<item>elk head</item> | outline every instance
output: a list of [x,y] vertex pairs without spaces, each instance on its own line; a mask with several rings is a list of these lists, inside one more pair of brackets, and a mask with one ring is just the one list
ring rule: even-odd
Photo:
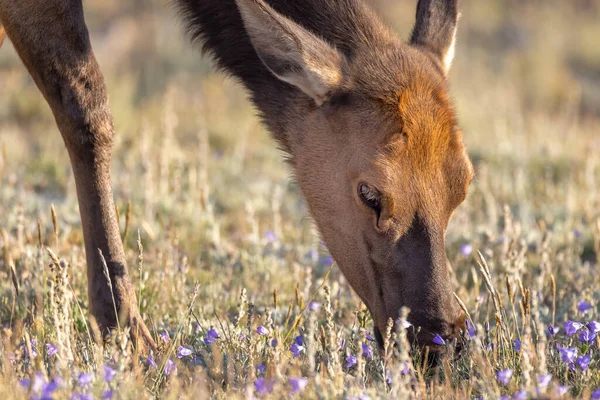
[[[295,176],[326,244],[352,287],[368,307],[374,319],[379,340],[389,318],[397,319],[402,306],[410,307],[409,322],[421,328],[418,342],[436,349],[431,339],[437,334],[445,338],[453,338],[464,324],[464,316],[453,295],[446,263],[445,233],[453,211],[465,198],[473,173],[447,91],[447,76],[452,57],[458,15],[456,0],[419,0],[415,26],[408,44],[404,44],[381,25],[371,13],[361,14],[358,25],[370,24],[371,37],[353,39],[352,51],[343,51],[326,40],[319,34],[284,16],[262,0],[237,0],[245,28],[256,52],[268,70],[279,80],[293,86],[296,94],[280,124],[285,127],[286,144]],[[266,114],[267,125],[275,117]],[[321,0],[330,7],[334,0]],[[341,21],[320,21],[335,24]]]

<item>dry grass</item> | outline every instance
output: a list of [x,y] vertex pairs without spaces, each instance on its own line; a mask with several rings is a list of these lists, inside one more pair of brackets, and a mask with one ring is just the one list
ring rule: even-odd
[[[463,300],[475,326],[462,354],[434,370],[423,367],[422,355],[410,353],[404,332],[389,336],[387,351],[379,354],[368,337],[373,321],[332,262],[315,233],[305,207],[271,140],[258,124],[238,85],[217,76],[185,42],[171,12],[157,1],[122,6],[120,2],[88,1],[88,18],[96,52],[107,79],[118,134],[113,163],[113,183],[129,265],[140,295],[140,308],[162,347],[156,355],[133,355],[125,332],[117,332],[105,348],[93,343],[94,327],[87,314],[85,260],[75,193],[67,155],[47,107],[8,43],[0,50],[0,274],[0,356],[0,394],[7,398],[41,398],[44,390],[54,397],[173,398],[279,398],[304,385],[297,398],[499,398],[502,394],[522,398],[589,398],[600,386],[600,338],[583,344],[579,335],[592,324],[568,336],[565,321],[600,321],[600,129],[598,22],[600,5],[593,1],[465,1],[451,88],[478,176],[467,200],[458,210],[448,231],[447,250],[457,294]],[[413,1],[379,2],[377,7],[404,36],[409,31],[414,7]],[[570,353],[559,348],[577,349],[572,366],[562,360]],[[498,381],[498,371],[513,371],[506,385]],[[547,332],[549,324],[561,329],[554,336]],[[580,312],[581,302],[589,302],[591,309]],[[539,382],[552,375],[546,387]]]

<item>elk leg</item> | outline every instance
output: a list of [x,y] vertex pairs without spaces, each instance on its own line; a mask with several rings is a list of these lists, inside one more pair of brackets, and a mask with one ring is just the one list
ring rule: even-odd
[[[130,326],[132,337],[139,350],[156,347],[139,313],[135,292],[125,266],[125,258],[115,211],[110,175],[110,164],[114,130],[103,77],[93,53],[83,13],[81,0],[1,0],[0,5],[0,18],[14,47],[51,108],[69,154],[76,185],[86,253],[90,313],[96,320],[103,334],[116,327],[119,319]],[[105,275],[100,250],[106,262],[114,294],[114,301]],[[119,315],[115,315],[115,305]]]

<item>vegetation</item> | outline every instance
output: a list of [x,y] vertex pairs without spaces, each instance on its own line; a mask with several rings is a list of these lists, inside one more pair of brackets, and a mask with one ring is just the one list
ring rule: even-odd
[[[585,0],[506,1],[496,0],[463,1],[456,56],[450,78],[464,137],[478,173],[469,196],[454,215],[446,238],[454,290],[464,303],[472,321],[461,354],[448,354],[439,368],[428,368],[423,354],[410,353],[405,331],[387,334],[387,348],[380,353],[371,338],[372,320],[319,240],[297,187],[291,182],[285,164],[236,83],[218,75],[184,38],[173,11],[159,1],[129,2],[87,0],[87,18],[96,55],[105,73],[118,135],[113,158],[113,184],[130,270],[139,291],[140,307],[161,348],[155,354],[135,354],[125,332],[117,332],[104,347],[95,343],[95,322],[88,318],[84,253],[75,190],[67,155],[48,107],[7,41],[0,51],[0,295],[0,395],[9,398],[280,398],[292,394],[299,398],[600,398],[600,53],[598,49],[600,2]],[[415,1],[377,1],[379,13],[406,38],[412,25]]]

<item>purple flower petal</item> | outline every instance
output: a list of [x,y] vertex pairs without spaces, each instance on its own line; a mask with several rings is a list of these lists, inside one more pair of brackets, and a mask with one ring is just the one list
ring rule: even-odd
[[577,350],[573,348],[558,347],[561,357],[561,358],[565,363],[569,363],[573,362],[577,354]]
[[326,257],[323,261],[324,265],[327,266],[331,266],[334,262],[333,258],[331,257]]
[[266,394],[271,393],[271,392],[273,388],[273,382],[269,380],[268,382],[265,378],[258,378],[254,383],[255,390],[260,394],[262,395]]
[[159,334],[159,335],[161,339],[162,339],[164,343],[168,343],[170,341],[170,337],[168,332],[166,331],[164,331]]
[[540,388],[544,388],[548,386],[552,379],[552,375],[550,374],[545,374],[547,375],[542,375],[538,377],[538,385]]
[[362,353],[363,357],[367,358],[371,358],[372,356],[372,352],[371,347],[367,344],[362,344]]
[[584,313],[592,308],[591,304],[588,302],[584,301],[580,301],[578,304],[578,310],[580,313]]
[[512,396],[512,399],[517,400],[527,400],[527,391],[523,389],[521,389]]
[[299,356],[302,351],[304,351],[304,347],[295,343],[293,343],[290,348],[289,350],[293,353],[293,358],[295,358]]
[[54,356],[58,351],[58,347],[55,345],[48,343],[46,345],[46,350],[48,358],[50,358]]
[[514,350],[518,353],[522,350],[521,349],[522,344],[521,340],[514,340],[513,343]]
[[112,389],[107,389],[109,390],[104,391],[102,395],[102,399],[105,400],[109,400],[113,398],[113,394],[114,394]]
[[565,331],[568,336],[570,336],[574,335],[577,331],[583,327],[583,324],[578,322],[570,321],[572,320],[567,320],[565,323]]
[[265,372],[266,367],[265,366],[264,364],[260,364],[260,365],[256,367],[257,371],[258,371],[259,375],[263,375]]
[[375,340],[369,332],[366,332],[365,337],[367,340],[372,342],[375,341]]
[[94,377],[92,373],[80,373],[78,376],[78,384],[81,386],[86,386],[92,383]]
[[470,255],[471,254],[473,250],[473,246],[470,244],[465,244],[460,247],[460,251],[462,255],[466,257]]
[[596,335],[591,333],[587,328],[585,328],[581,330],[579,336],[579,340],[583,343],[589,343],[594,341],[596,336]]
[[151,356],[147,358],[146,361],[147,362],[149,366],[156,368],[158,367],[158,366],[154,360]]
[[311,301],[308,306],[309,310],[313,312],[317,312],[319,311],[321,307],[321,303],[313,301]]
[[467,320],[466,319],[467,331],[470,338],[474,338],[476,335],[476,329],[471,321]]
[[595,335],[599,333],[600,333],[600,322],[596,321],[590,321],[587,326],[590,332]]
[[432,341],[433,341],[433,343],[440,345],[445,345],[446,342],[445,341],[439,334],[436,334]]
[[277,237],[275,233],[269,230],[265,232],[265,239],[266,239],[268,243],[272,243],[276,241],[277,239]]
[[188,356],[192,354],[192,350],[182,346],[179,346],[178,349],[177,357],[179,358],[183,358]]
[[576,363],[582,371],[586,371],[588,368],[589,364],[591,360],[591,356],[588,354],[577,358]]
[[558,397],[562,397],[563,396],[568,392],[569,388],[570,387],[566,386],[562,385],[563,386],[557,386],[556,389],[556,393]]
[[216,330],[212,327],[208,330],[207,335],[204,339],[203,339],[205,343],[209,345],[215,343],[216,340],[220,338],[220,336]]
[[548,331],[550,335],[550,336],[554,336],[560,329],[561,328],[555,327],[551,324],[549,324],[548,327]]
[[292,389],[292,394],[294,394],[298,393],[304,389],[307,385],[308,383],[308,379],[303,377],[298,377],[300,378],[289,378],[289,382]]
[[591,399],[594,400],[600,400],[600,389],[597,389],[591,393]]
[[114,369],[107,365],[105,365],[103,366],[104,372],[104,380],[105,382],[109,382],[115,377],[116,373],[116,372]]
[[346,359],[347,364],[346,365],[347,368],[350,368],[357,364],[357,360],[356,356],[352,355],[347,356]]
[[506,386],[509,383],[513,373],[513,369],[507,369],[496,372],[496,376],[497,380],[501,383]]
[[256,330],[256,332],[260,335],[267,335],[269,333],[268,329],[263,326],[264,325],[259,325]]
[[170,375],[177,370],[177,367],[175,363],[170,359],[168,359],[165,365],[164,370],[165,375],[168,376]]
[[410,374],[411,370],[410,365],[408,362],[405,361],[401,363],[400,368],[400,372],[402,376],[406,376],[406,375]]

